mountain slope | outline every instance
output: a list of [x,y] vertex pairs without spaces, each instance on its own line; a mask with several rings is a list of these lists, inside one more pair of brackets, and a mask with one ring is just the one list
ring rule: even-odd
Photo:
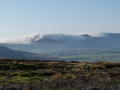
[[48,55],[42,54],[38,54],[25,52],[14,50],[8,48],[4,46],[0,46],[0,58],[4,58],[17,59],[32,59],[45,60],[57,60],[58,58]]
[[120,33],[104,33],[106,34],[102,34],[98,36],[95,35],[95,36],[87,34],[77,35],[72,35],[56,34],[50,34],[42,35],[40,34],[32,35],[20,38],[17,40],[18,39],[13,40],[13,39],[8,41],[10,42],[1,42],[1,45],[4,45],[13,49],[29,51],[31,50],[32,51],[38,51],[38,52],[42,50],[48,50],[48,51],[52,49],[56,50],[63,49],[69,49],[73,48],[71,49],[78,48],[119,48],[120,46]]

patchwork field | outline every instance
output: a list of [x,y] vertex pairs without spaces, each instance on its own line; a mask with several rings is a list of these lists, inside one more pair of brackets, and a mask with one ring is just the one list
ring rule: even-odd
[[99,62],[104,61],[102,62],[106,61],[104,62],[108,61],[113,62],[120,62],[120,49],[119,48],[117,49],[81,49],[77,48],[79,49],[65,50],[60,51],[56,52],[58,51],[54,52],[56,51],[47,53],[50,54],[54,56],[58,57],[63,60],[68,61],[76,60],[82,62]]
[[69,60],[67,61],[72,60],[77,60],[81,62],[93,62],[106,61],[116,62],[120,62],[120,54],[118,53],[108,53],[104,54],[94,54],[80,55],[76,55],[66,56],[62,56],[59,58],[66,60],[66,61]]

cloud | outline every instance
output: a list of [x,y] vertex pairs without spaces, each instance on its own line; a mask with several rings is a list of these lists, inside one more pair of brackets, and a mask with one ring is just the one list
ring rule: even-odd
[[28,35],[20,37],[8,38],[0,38],[0,43],[14,44],[27,44],[31,43],[32,40],[36,40],[35,41],[43,37],[42,36],[41,34],[30,34],[32,35]]
[[86,32],[82,33],[78,33],[78,35],[82,35],[86,34],[93,37],[102,37],[106,36],[106,33],[100,32]]
[[43,38],[49,38],[55,40],[65,40],[63,39],[72,40],[85,40],[86,38],[87,37],[82,36],[86,34],[92,37],[103,37],[107,36],[107,33],[101,33],[97,32],[99,33],[93,32],[86,32],[84,33],[79,33],[75,35],[74,33],[74,35],[64,34],[32,34],[20,37],[8,38],[0,38],[0,43],[11,44],[29,44],[33,42],[31,41],[37,41]]

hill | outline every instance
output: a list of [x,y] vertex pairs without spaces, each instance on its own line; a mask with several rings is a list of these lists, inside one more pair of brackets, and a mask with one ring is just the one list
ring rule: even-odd
[[0,46],[0,58],[4,58],[17,59],[32,59],[45,60],[57,60],[59,59],[50,55],[41,54],[31,53],[21,51],[15,50],[13,50],[9,48],[4,46]]
[[101,49],[110,48],[120,48],[120,41],[119,43],[120,37],[120,33],[106,33],[102,34],[98,36],[86,34],[80,35],[72,35],[56,34],[49,34],[43,35],[39,34],[27,36],[21,38],[9,39],[3,42],[4,41],[1,41],[1,45],[4,45],[10,48],[20,50],[35,52],[39,52],[53,50],[58,50],[69,49],[73,48],[71,49],[82,48],[93,48],[93,49],[97,48]]

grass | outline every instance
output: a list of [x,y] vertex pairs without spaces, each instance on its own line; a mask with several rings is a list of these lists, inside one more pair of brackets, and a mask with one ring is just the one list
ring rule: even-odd
[[63,90],[92,90],[96,89],[98,90],[101,88],[109,90],[113,90],[120,89],[120,63],[106,62],[89,63],[87,62],[69,61],[70,62],[58,61],[46,61],[28,60],[19,60],[5,59],[1,59],[0,62],[0,85],[1,89],[8,90],[10,89],[14,90],[24,90],[25,88],[33,90],[58,90],[56,89]]
[[65,60],[77,60],[83,62],[87,62],[85,61],[89,62],[93,62],[104,61],[119,62],[120,62],[120,61],[119,57],[120,59],[120,54],[115,53],[117,54],[113,53],[115,54],[111,53],[108,53],[104,54],[90,54],[82,55],[78,55],[64,56],[59,57]]

